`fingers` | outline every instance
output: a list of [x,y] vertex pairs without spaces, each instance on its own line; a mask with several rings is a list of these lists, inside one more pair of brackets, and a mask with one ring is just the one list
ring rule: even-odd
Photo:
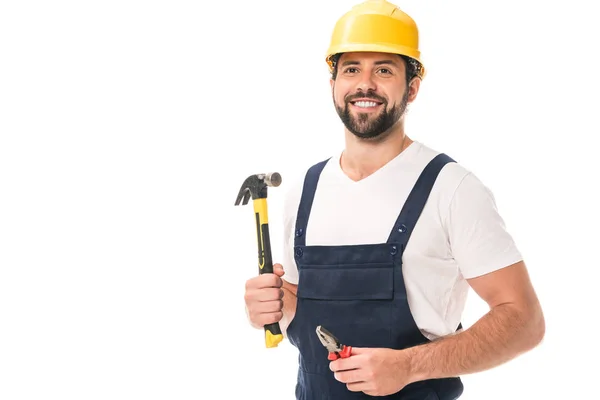
[[281,311],[277,312],[257,314],[250,310],[248,310],[249,319],[254,327],[259,328],[264,326],[268,324],[279,322],[283,318],[283,314]]
[[283,307],[283,300],[271,300],[273,301],[260,302],[253,305],[253,311],[259,314],[273,313],[280,312]]
[[372,351],[373,350],[369,348],[365,348],[355,347],[353,345],[352,350],[352,355],[366,354]]
[[244,298],[246,305],[247,314],[252,325],[256,327],[261,327],[268,324],[279,322],[283,317],[283,302],[284,292],[282,288],[283,284],[281,277],[283,274],[283,267],[279,264],[274,264],[274,273],[268,273],[257,276],[246,281],[245,295]]
[[362,371],[358,369],[349,370],[334,372],[334,376],[337,381],[348,384],[354,383],[361,382],[365,380],[362,375]]
[[268,302],[282,299],[284,295],[283,289],[279,288],[262,288],[258,289],[250,289],[246,291],[245,295],[245,299],[246,303],[264,302]]
[[283,286],[283,282],[281,278],[275,274],[270,274],[266,273],[268,274],[263,274],[250,279],[246,281],[246,290],[258,289],[267,288],[279,288]]
[[[254,292],[246,292],[246,308],[248,317],[251,323],[255,327],[261,327],[267,324],[278,322],[283,318],[283,301],[280,297],[272,298],[272,296],[268,295],[270,289],[261,289]],[[279,291],[276,293],[282,293],[281,289],[273,289]],[[268,299],[262,301],[259,299]]]
[[[338,381],[345,384],[350,391],[358,392],[362,391],[368,394],[368,391],[373,389],[373,384],[372,382],[374,377],[366,370],[362,368],[358,367],[354,369],[341,369],[334,373],[334,378]],[[347,368],[347,366],[343,366],[340,368]]]
[[372,383],[368,382],[352,382],[354,383],[350,383],[346,384],[348,390],[355,392],[363,392],[368,395],[375,396],[376,392],[372,391],[373,387]]
[[354,347],[353,349],[353,355],[348,358],[340,358],[336,360],[330,362],[330,369],[335,372],[353,370],[361,367],[362,363],[360,357],[354,355]]
[[283,276],[285,273],[285,272],[282,265],[278,263],[277,263],[273,265],[274,274],[278,276],[279,277]]

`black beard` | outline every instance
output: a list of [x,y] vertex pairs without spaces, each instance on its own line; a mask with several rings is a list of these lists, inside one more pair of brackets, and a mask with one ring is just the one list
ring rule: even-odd
[[[344,108],[340,107],[334,100],[335,107],[338,114],[347,129],[356,136],[362,139],[372,139],[377,138],[389,131],[392,126],[405,114],[408,102],[408,88],[404,94],[401,102],[388,109],[386,100],[376,95],[370,91],[363,95],[359,94],[346,97]],[[369,98],[382,103],[384,111],[370,122],[368,118],[372,118],[371,113],[359,113],[356,118],[350,113],[349,106],[350,102],[357,98]]]

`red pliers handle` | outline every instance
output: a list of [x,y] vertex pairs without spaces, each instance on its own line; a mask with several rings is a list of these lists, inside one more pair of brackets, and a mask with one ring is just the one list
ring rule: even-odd
[[329,352],[328,356],[328,360],[332,361],[341,358],[347,358],[351,356],[352,348],[351,346],[344,345],[340,343],[338,339],[331,333],[320,325],[316,328],[316,332],[320,340],[323,345]]
[[350,346],[342,345],[342,349],[341,351],[329,352],[328,356],[328,360],[332,360],[331,361],[335,360],[339,358],[346,358],[350,357],[352,349],[352,347]]

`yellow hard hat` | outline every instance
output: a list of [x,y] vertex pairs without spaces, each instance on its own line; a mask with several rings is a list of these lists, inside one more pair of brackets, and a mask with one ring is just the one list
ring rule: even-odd
[[407,56],[417,61],[417,75],[422,79],[426,73],[422,63],[419,47],[419,37],[417,25],[413,19],[395,5],[385,0],[367,0],[355,6],[338,20],[334,28],[326,58],[330,71],[334,70],[334,63],[332,57],[337,54],[347,52],[380,52],[398,54]]

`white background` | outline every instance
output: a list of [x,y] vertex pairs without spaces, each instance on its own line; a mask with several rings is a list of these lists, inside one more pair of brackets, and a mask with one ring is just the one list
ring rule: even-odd
[[[267,171],[280,171],[285,182],[268,195],[275,259],[281,258],[281,209],[288,182],[342,146],[343,128],[332,106],[324,56],[335,20],[356,2],[210,1],[119,1],[3,1],[0,13],[0,399],[150,399],[267,398],[293,399],[296,371],[296,350],[286,341],[275,349],[265,349],[262,331],[251,329],[245,319],[243,299],[245,280],[256,275],[256,241],[251,206],[233,207],[238,190],[247,175]],[[600,35],[590,1],[426,1],[408,0],[398,3],[420,26],[423,57],[429,72],[406,123],[409,136],[454,157],[477,174],[494,192],[500,210],[525,257],[547,317],[547,335],[541,347],[500,368],[465,378],[465,399],[590,398],[596,391],[598,292],[598,166],[596,161],[598,90],[597,40]],[[464,324],[469,326],[487,310],[473,294],[464,313]]]

